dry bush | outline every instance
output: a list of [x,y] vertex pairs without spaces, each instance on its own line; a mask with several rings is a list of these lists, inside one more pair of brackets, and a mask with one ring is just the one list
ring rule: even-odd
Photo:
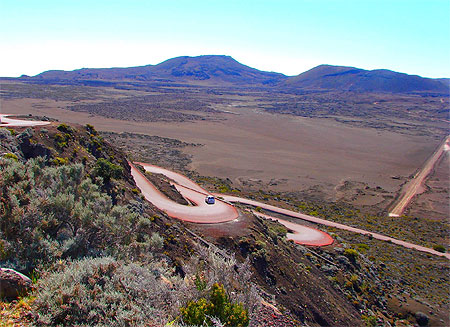
[[48,167],[42,158],[31,159],[24,163],[12,159],[0,158],[0,264],[23,271],[30,271],[39,265],[47,265],[59,259],[73,258],[81,258],[85,256],[120,255],[135,259],[156,249],[162,243],[151,233],[150,220],[146,213],[136,209],[136,205],[132,202],[127,206],[114,205],[110,196],[101,190],[100,186],[93,182],[81,164],[73,164],[54,167]]
[[231,302],[236,303],[242,303],[244,308],[248,311],[250,318],[260,302],[260,297],[257,289],[255,285],[251,280],[251,274],[250,264],[248,260],[241,263],[236,260],[234,254],[230,254],[225,251],[212,246],[209,247],[201,246],[196,247],[196,254],[192,256],[190,261],[186,263],[183,269],[187,274],[186,278],[191,288],[190,293],[191,296],[186,297],[185,302],[197,299],[206,295],[205,292],[211,289],[215,283],[222,284],[226,290]]
[[172,276],[170,271],[161,264],[141,265],[134,263],[125,263],[108,257],[94,259],[89,258],[78,261],[61,263],[60,270],[43,277],[39,282],[38,289],[34,306],[37,312],[35,323],[41,326],[145,326],[162,326],[169,320],[175,298],[179,294],[172,289],[182,283],[181,279]]

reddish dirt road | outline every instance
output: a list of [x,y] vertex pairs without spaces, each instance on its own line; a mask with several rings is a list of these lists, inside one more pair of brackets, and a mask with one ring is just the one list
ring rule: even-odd
[[[379,240],[386,241],[408,248],[440,256],[443,256],[450,259],[450,254],[436,251],[432,249],[396,239],[376,233],[338,223],[288,210],[252,200],[229,195],[219,194],[213,194],[216,198],[219,197],[223,198],[226,202],[236,202],[262,208],[263,209],[285,215],[289,217],[296,218],[319,224],[353,232],[369,236]],[[183,187],[190,190],[194,185],[194,189],[204,196],[209,193],[186,177],[182,175],[157,166],[147,164],[143,164],[144,169],[151,172],[163,174],[169,177],[175,182],[174,184],[183,195]],[[300,229],[304,226],[276,218],[283,226],[284,222],[300,226],[297,232],[301,233]],[[316,234],[310,241],[316,242],[320,242],[319,238],[323,240],[323,235]],[[295,231],[297,227],[285,225],[288,228]],[[179,205],[189,211],[191,207],[183,206]],[[297,237],[298,243],[300,243],[300,238],[294,234],[292,237]],[[149,201],[152,202],[151,198]]]
[[319,218],[303,214],[289,210],[277,207],[260,202],[248,199],[227,195],[221,195],[217,194],[215,195],[220,196],[229,202],[237,202],[249,205],[285,215],[290,217],[302,219],[307,221],[348,231],[369,236],[379,240],[386,241],[408,248],[415,249],[419,251],[445,257],[450,259],[450,253],[442,253],[426,247],[421,246],[411,243],[395,239],[387,236],[353,227]]
[[182,195],[196,205],[194,206],[186,206],[175,202],[169,199],[163,194],[151,183],[144,176],[135,166],[131,164],[131,173],[137,185],[146,199],[160,209],[167,213],[170,217],[180,219],[191,222],[200,223],[218,223],[230,221],[238,218],[238,212],[233,206],[218,200],[212,205],[206,204],[204,200],[206,194],[181,185],[176,186]]
[[0,114],[0,127],[11,127],[32,126],[41,126],[50,124],[49,122],[39,121],[29,121],[16,119],[6,118],[12,115],[2,114]]
[[[205,196],[211,194],[197,184],[181,174],[156,166],[144,163],[135,162],[143,167],[147,172],[162,174],[174,181],[173,184],[184,197],[196,203],[200,202],[203,211],[198,212],[197,207],[180,205],[168,199],[161,193],[143,176],[135,176],[139,171],[132,166],[132,174],[135,179],[136,183],[141,190],[148,201],[167,213],[172,217],[187,221],[199,223],[215,223],[233,220],[238,216],[231,215],[227,217],[224,216],[222,221],[220,219],[222,213],[220,209],[223,205],[231,206],[235,211],[236,209],[232,206],[216,198],[216,203],[213,205],[208,205],[204,203]],[[287,233],[287,238],[298,244],[316,246],[323,246],[333,244],[333,239],[329,235],[319,230],[301,225],[260,213],[254,212],[255,215],[268,219],[276,220],[294,233]],[[202,214],[197,218],[195,215]],[[141,177],[145,179],[145,181],[141,180]]]
[[165,175],[165,176],[174,181],[179,185],[204,194],[209,194],[209,192],[188,178],[180,174],[164,168],[149,164],[140,162],[133,162],[136,164],[140,165],[147,171],[153,173]]
[[447,136],[432,155],[425,163],[421,170],[407,183],[404,186],[398,199],[394,204],[391,209],[389,213],[389,217],[397,217],[401,216],[405,209],[409,204],[414,196],[421,193],[425,190],[423,184],[425,180],[433,170],[435,165],[439,159],[445,152],[449,151],[450,145],[450,136]]
[[313,246],[324,246],[331,245],[334,241],[332,237],[328,234],[324,232],[317,229],[301,225],[294,223],[278,218],[255,211],[252,211],[253,214],[260,217],[277,221],[281,224],[288,228],[293,233],[287,233],[287,239],[292,240],[297,244]]

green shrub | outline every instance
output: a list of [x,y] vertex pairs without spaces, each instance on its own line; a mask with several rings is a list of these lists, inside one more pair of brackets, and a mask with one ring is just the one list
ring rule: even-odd
[[93,125],[87,124],[85,125],[87,126],[85,126],[88,133],[93,136],[96,136],[98,133],[95,129]]
[[362,318],[365,322],[367,327],[373,327],[377,326],[377,317],[375,316],[367,316],[363,315]]
[[[183,319],[186,324],[195,325],[203,325],[206,321],[206,316],[211,308],[211,303],[208,303],[205,298],[202,298],[197,301],[193,302],[189,302],[185,308],[180,309]],[[211,326],[211,322],[207,322],[208,326]]]
[[221,185],[220,187],[219,185],[219,192],[222,193],[227,193],[231,191],[232,190],[228,187],[230,186],[225,185]]
[[108,183],[111,179],[112,178],[120,178],[122,175],[123,169],[122,167],[112,163],[104,158],[101,158],[97,160],[96,165],[94,169],[96,177],[97,176],[102,177],[105,183]]
[[356,245],[358,250],[359,251],[361,252],[362,251],[364,252],[369,250],[369,245],[368,245],[364,243],[360,243]]
[[97,158],[101,156],[102,154],[102,147],[104,143],[104,139],[100,136],[93,126],[88,124],[86,127],[88,134],[89,139],[87,144],[86,145],[87,149]]
[[446,248],[442,245],[438,244],[434,245],[433,244],[433,249],[436,251],[444,253],[446,252]]
[[270,224],[269,227],[269,233],[273,235],[271,236],[276,238],[279,237],[285,237],[288,231],[286,227],[280,224]]
[[68,159],[66,158],[56,157],[53,159],[53,163],[57,166],[59,166],[64,165],[68,163]]
[[345,249],[344,254],[350,261],[354,263],[358,257],[359,255],[357,251],[353,249]]
[[211,317],[216,317],[226,326],[241,327],[248,326],[249,322],[248,314],[241,304],[231,303],[222,284],[214,283],[209,294],[209,300],[202,298],[196,301],[189,302],[186,307],[180,309],[184,323],[194,325],[201,325],[214,326]]
[[66,134],[72,135],[74,132],[72,128],[66,124],[63,123],[61,124],[56,128],[60,131]]
[[202,274],[199,274],[197,273],[194,279],[194,283],[197,289],[197,290],[201,292],[205,290],[207,286],[207,282]]
[[16,161],[18,160],[18,158],[15,154],[11,153],[7,153],[2,156],[5,158],[12,159]]
[[[0,231],[1,244],[0,265],[9,265],[13,268],[30,271],[40,264],[47,264],[60,259],[71,258],[78,258],[88,255],[111,254],[119,253],[123,257],[133,250],[133,255],[143,258],[151,255],[151,251],[157,248],[162,242],[157,236],[149,236],[149,218],[138,210],[134,210],[132,204],[127,207],[113,205],[111,197],[99,189],[86,174],[83,165],[77,164],[46,167],[43,158],[29,160],[25,163],[8,160],[0,160]],[[140,220],[148,222],[148,224],[140,224]]]
[[154,232],[150,238],[149,241],[149,243],[152,249],[157,249],[159,250],[163,248],[164,242],[164,238],[160,236],[158,232]]
[[71,139],[71,135],[66,133],[66,134],[57,133],[54,137],[55,142],[58,149],[61,150],[68,146],[69,140]]

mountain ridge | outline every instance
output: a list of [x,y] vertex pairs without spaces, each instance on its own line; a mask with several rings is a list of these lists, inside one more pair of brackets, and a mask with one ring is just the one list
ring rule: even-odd
[[44,72],[30,78],[43,80],[60,79],[76,80],[84,78],[102,80],[123,80],[154,81],[165,80],[171,82],[184,82],[197,84],[228,85],[235,84],[239,85],[248,84],[274,84],[288,77],[280,73],[261,71],[242,64],[229,56],[217,55],[206,55],[194,57],[183,56],[172,58],[155,65],[149,65],[125,68],[84,68],[72,71],[67,71],[53,70]]
[[421,92],[442,93],[449,93],[448,78],[433,79],[384,69],[368,70],[352,67],[329,65],[320,65],[298,75],[294,76],[287,76],[281,73],[262,71],[240,63],[230,56],[222,55],[203,55],[194,57],[184,56],[177,57],[166,60],[156,65],[148,65],[132,67],[92,68],[83,68],[71,71],[55,70],[46,71],[32,77],[24,76],[18,79],[48,83],[65,83],[84,82],[99,83],[129,82],[152,83],[157,82],[212,86],[265,86],[310,91],[343,91],[401,93]]
[[285,81],[284,86],[304,89],[309,90],[328,90],[351,91],[374,92],[403,93],[422,91],[440,92],[444,93],[449,91],[443,79],[432,79],[419,76],[396,72],[390,70],[384,69],[366,70],[353,67],[325,65],[320,65]]

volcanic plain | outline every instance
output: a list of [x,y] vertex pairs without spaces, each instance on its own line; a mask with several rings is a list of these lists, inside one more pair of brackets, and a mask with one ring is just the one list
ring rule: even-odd
[[[187,94],[192,107],[177,110],[170,108],[171,96],[166,99],[161,92],[150,92],[119,90],[113,88],[33,85],[25,84],[17,86],[6,83],[3,87],[3,93],[10,94],[2,99],[1,112],[10,114],[44,116],[72,123],[93,124],[100,130],[119,133],[126,132],[166,137],[201,146],[187,146],[181,150],[191,157],[191,163],[186,169],[195,171],[202,175],[229,178],[236,187],[254,190],[269,188],[278,191],[300,191],[328,201],[343,200],[359,206],[376,205],[381,209],[386,207],[409,176],[413,174],[435,149],[443,135],[443,123],[438,121],[433,126],[427,120],[419,128],[417,118],[402,122],[412,129],[390,129],[382,125],[390,122],[378,117],[380,127],[366,125],[374,118],[367,118],[365,126],[348,116],[334,117],[321,117],[290,114],[279,114],[266,108],[272,104],[269,95],[261,91],[241,91],[213,94],[207,90],[181,87],[177,91]],[[140,115],[136,113],[141,102],[149,104],[152,100],[158,102],[151,104],[159,110],[147,109]],[[22,93],[7,93],[9,88],[19,91],[21,86],[25,89]],[[68,88],[75,88],[77,92],[69,92]],[[66,97],[66,93],[72,95],[70,99]],[[40,96],[47,90],[46,96]],[[78,98],[72,94],[81,94]]]

